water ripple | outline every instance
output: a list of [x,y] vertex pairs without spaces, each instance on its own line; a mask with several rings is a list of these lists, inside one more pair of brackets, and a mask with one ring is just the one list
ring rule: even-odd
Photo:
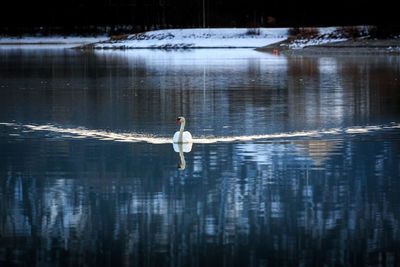
[[[61,138],[71,138],[75,139],[90,138],[107,141],[124,142],[144,142],[152,144],[163,144],[172,143],[172,138],[155,136],[150,134],[128,133],[88,129],[83,127],[67,128],[50,124],[43,125],[23,124],[3,122],[0,125],[4,126],[13,127],[17,129],[21,128],[21,133],[29,132],[42,131],[61,134]],[[229,142],[248,141],[264,139],[283,139],[297,137],[316,137],[324,135],[342,135],[349,134],[353,135],[358,134],[362,134],[391,129],[400,129],[400,123],[394,122],[384,125],[355,126],[346,128],[336,128],[306,131],[286,132],[270,134],[238,136],[223,136],[223,137],[207,136],[193,137],[193,143],[204,144],[210,144],[220,142]],[[9,136],[14,136],[16,133],[10,133]]]

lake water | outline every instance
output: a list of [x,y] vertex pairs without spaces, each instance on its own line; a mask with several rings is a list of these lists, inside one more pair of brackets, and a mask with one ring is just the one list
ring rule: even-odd
[[[178,51],[148,50],[86,52],[57,49],[3,49],[0,56],[0,265],[45,266],[220,266],[397,265],[400,261],[400,56],[333,56],[285,57],[243,49],[186,50]],[[172,147],[172,136],[179,126],[174,122],[179,115],[186,116],[186,127],[195,139],[191,147]]]

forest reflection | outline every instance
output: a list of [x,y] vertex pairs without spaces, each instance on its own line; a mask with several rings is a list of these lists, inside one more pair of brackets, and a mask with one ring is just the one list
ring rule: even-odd
[[[300,262],[305,264],[318,251],[318,263],[336,263],[329,255],[341,255],[339,261],[362,263],[375,262],[378,253],[384,253],[390,259],[399,256],[395,246],[400,241],[399,232],[398,194],[388,188],[398,183],[398,169],[391,164],[391,159],[398,158],[398,149],[382,143],[352,140],[316,141],[275,142],[264,144],[230,144],[196,145],[196,150],[186,154],[192,164],[187,164],[184,173],[172,168],[177,157],[171,157],[170,145],[160,145],[150,148],[144,144],[129,145],[89,143],[82,146],[81,141],[69,141],[52,144],[40,142],[26,147],[17,154],[10,149],[7,163],[2,163],[2,170],[9,169],[2,176],[0,191],[2,261],[7,260],[17,263],[21,255],[35,258],[37,264],[50,258],[55,262],[64,261],[74,264],[85,258],[102,266],[105,262],[145,266],[164,265],[167,258],[178,266],[214,263],[237,266],[255,261],[259,264],[274,262],[285,257],[287,263]],[[13,171],[20,163],[20,156],[28,163],[26,172]],[[36,157],[35,150],[52,147],[52,154]],[[377,152],[375,156],[366,156],[365,152],[371,149]],[[16,245],[21,250],[15,255],[12,249]],[[388,248],[387,243],[394,245]]]

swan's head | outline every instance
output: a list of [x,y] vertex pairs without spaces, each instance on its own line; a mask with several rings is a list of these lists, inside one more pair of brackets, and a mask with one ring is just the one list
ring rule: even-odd
[[179,164],[178,162],[177,167],[179,170],[184,170],[186,166],[186,165],[185,161],[184,164]]
[[181,123],[185,122],[185,118],[182,116],[181,116],[177,118],[176,123],[181,122]]

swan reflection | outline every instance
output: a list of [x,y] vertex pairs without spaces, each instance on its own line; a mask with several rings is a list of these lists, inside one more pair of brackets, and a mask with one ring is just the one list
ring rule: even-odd
[[187,153],[191,151],[193,143],[173,143],[173,145],[174,151],[179,153],[180,158],[181,162],[180,165],[178,162],[178,169],[180,170],[184,170],[186,166],[186,162],[184,157],[184,153]]

